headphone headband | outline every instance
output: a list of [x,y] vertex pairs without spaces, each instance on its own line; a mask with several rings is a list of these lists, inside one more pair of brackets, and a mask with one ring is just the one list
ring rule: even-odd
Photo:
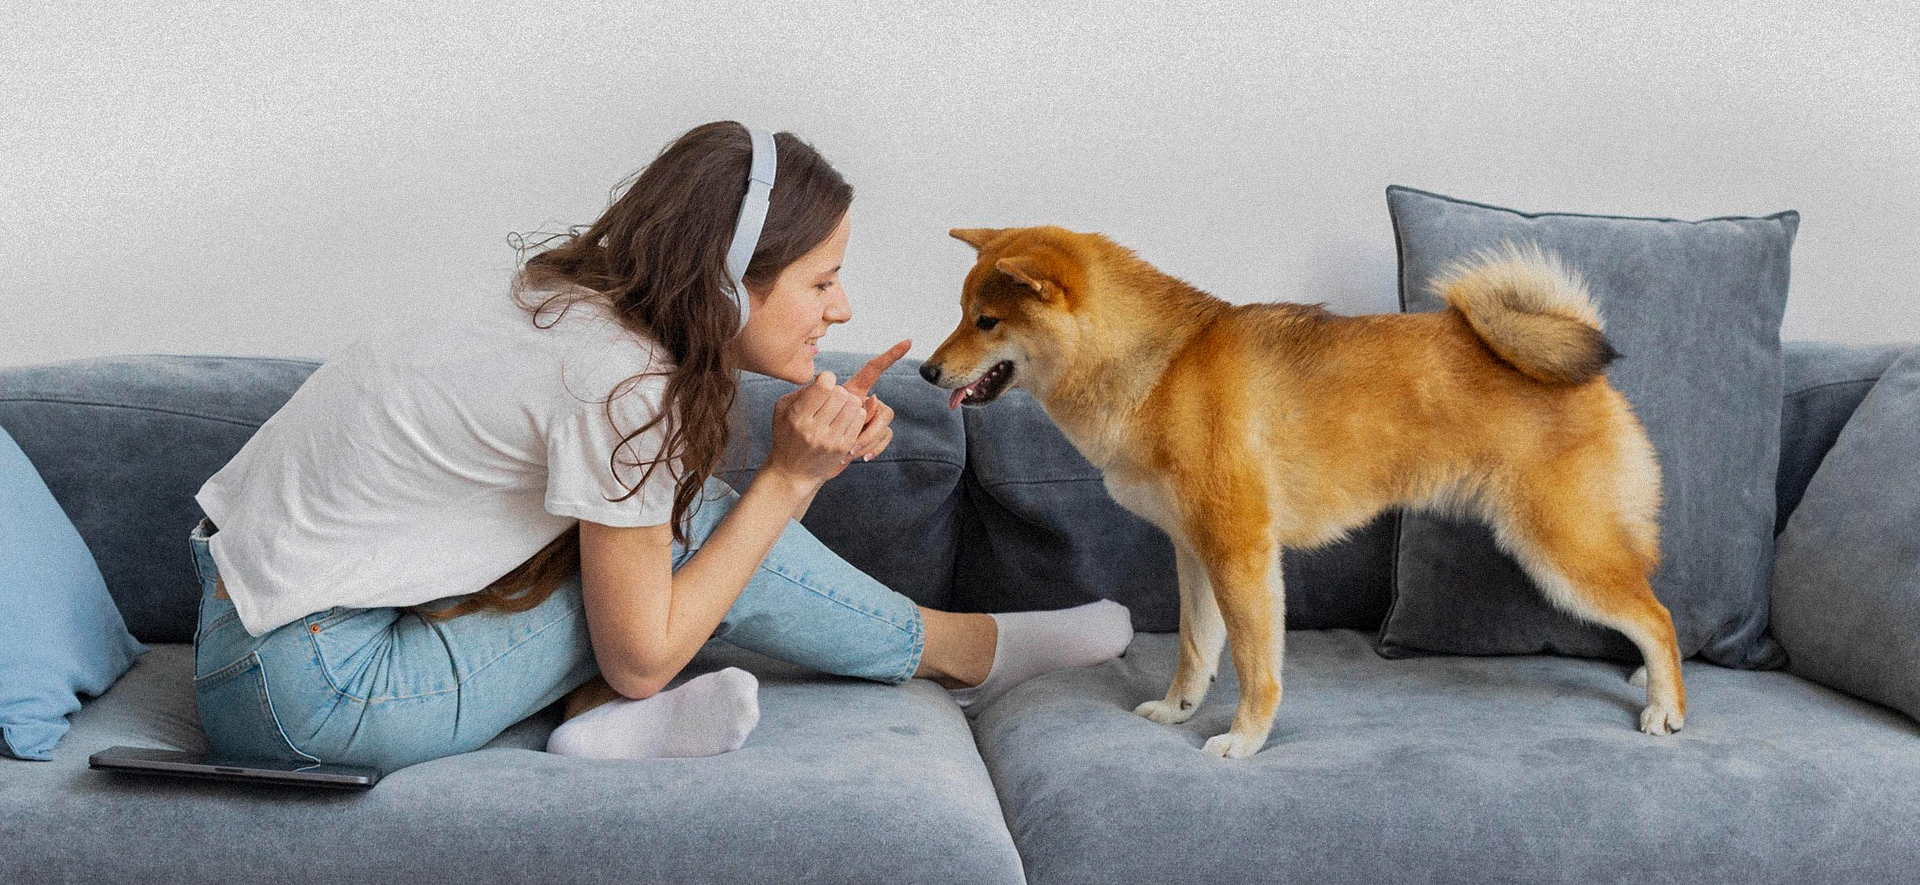
[[727,267],[732,283],[732,295],[738,307],[742,325],[746,323],[750,310],[750,301],[744,283],[744,275],[755,251],[763,228],[775,179],[777,156],[774,138],[769,132],[748,128],[752,144],[752,159],[747,190],[742,202],[736,226],[727,256]]

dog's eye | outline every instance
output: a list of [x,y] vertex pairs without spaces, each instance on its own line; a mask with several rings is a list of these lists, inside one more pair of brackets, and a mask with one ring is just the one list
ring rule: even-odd
[[999,321],[996,317],[980,316],[976,321],[976,325],[979,329],[986,330],[992,330]]

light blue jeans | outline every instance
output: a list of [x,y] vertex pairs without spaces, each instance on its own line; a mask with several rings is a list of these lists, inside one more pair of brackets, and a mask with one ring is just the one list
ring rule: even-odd
[[[577,574],[532,610],[520,613],[477,612],[439,622],[397,608],[336,608],[310,615],[256,638],[247,633],[230,601],[214,598],[217,574],[207,539],[218,530],[204,519],[189,536],[203,591],[195,640],[195,688],[202,724],[214,751],[228,756],[369,765],[388,771],[431,759],[477,749],[518,721],[550,705],[596,674]],[[905,683],[918,668],[925,631],[916,604],[841,560],[797,523],[790,524],[713,635],[729,643],[817,670],[894,684]],[[689,524],[689,545],[673,547],[673,568],[681,568],[739,498],[726,484],[713,480]]]

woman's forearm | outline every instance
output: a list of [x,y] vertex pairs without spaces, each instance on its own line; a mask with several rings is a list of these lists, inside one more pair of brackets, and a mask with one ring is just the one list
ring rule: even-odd
[[810,507],[820,488],[816,486],[813,490],[808,492],[799,500],[791,514],[791,519],[795,522],[800,522]]
[[662,684],[683,669],[710,637],[750,581],[796,513],[803,513],[818,487],[762,470],[691,558],[671,578],[670,606],[664,619],[665,631],[659,646],[665,660],[656,658],[652,668]]

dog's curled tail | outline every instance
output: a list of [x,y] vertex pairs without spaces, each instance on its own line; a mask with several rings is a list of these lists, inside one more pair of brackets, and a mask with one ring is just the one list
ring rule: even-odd
[[1431,282],[1436,294],[1464,316],[1475,333],[1497,356],[1530,377],[1549,384],[1580,384],[1601,374],[1618,355],[1605,336],[1601,319],[1580,277],[1555,256],[1532,244],[1522,246],[1507,242],[1497,248],[1483,250],[1449,267]]

